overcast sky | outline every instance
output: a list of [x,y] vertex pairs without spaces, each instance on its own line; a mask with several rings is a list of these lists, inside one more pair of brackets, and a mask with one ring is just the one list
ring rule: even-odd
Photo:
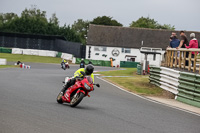
[[200,31],[200,0],[0,0],[0,13],[4,13],[13,12],[19,15],[25,8],[29,8],[33,5],[37,5],[38,8],[42,10],[47,12],[47,18],[51,17],[54,12],[58,18],[60,22],[60,26],[71,24],[78,19],[88,20],[92,20],[98,16],[102,16],[104,15],[112,17],[119,22],[123,24],[123,26],[128,27],[132,21],[135,21],[142,16],[147,17],[153,18],[161,24],[170,24],[175,26],[176,30]]

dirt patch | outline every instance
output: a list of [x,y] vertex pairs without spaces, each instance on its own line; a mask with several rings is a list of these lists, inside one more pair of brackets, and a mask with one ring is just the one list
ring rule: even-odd
[[175,94],[174,94],[168,91],[164,90],[163,89],[162,96],[162,97],[171,99],[175,99]]

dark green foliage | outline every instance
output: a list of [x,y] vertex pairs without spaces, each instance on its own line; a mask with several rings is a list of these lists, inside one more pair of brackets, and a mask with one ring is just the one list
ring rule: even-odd
[[113,19],[111,18],[113,17],[103,16],[102,17],[98,17],[94,19],[93,20],[91,23],[91,24],[102,25],[115,26],[124,26],[122,24]]
[[80,34],[81,40],[81,42],[84,44],[86,44],[86,41],[89,24],[89,21],[83,21],[82,19],[78,19],[77,22],[76,20],[72,26],[72,28],[79,36]]
[[159,29],[164,29],[171,30],[175,30],[174,26],[169,25],[171,24],[166,24],[162,25],[158,23],[153,19],[148,18],[150,17],[144,18],[146,17],[142,17],[140,18],[136,21],[133,21],[130,25],[130,27],[139,27],[144,28]]
[[39,9],[38,10],[35,6],[29,9],[24,9],[26,10],[22,11],[21,16],[17,16],[16,14],[12,13],[0,14],[0,31],[9,32],[27,33],[32,34],[52,35],[61,35],[65,37],[68,41],[81,42],[81,38],[79,34],[75,33],[77,32],[69,26],[64,25],[63,27],[60,27],[59,24],[58,18],[57,18],[55,13],[51,15],[53,16],[48,20],[46,17],[46,12]]

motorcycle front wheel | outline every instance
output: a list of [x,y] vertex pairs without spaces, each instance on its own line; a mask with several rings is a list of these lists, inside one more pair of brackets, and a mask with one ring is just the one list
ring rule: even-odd
[[57,101],[60,105],[61,104],[63,103],[62,98],[62,93],[60,92],[57,97]]
[[70,103],[70,106],[73,107],[77,106],[82,100],[85,95],[81,92],[79,93],[77,95],[77,93],[74,95]]

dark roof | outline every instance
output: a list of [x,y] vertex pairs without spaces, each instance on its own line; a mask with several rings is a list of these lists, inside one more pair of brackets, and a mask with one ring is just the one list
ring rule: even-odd
[[[131,48],[149,47],[156,48],[160,48],[165,49],[169,44],[169,38],[171,34],[172,31],[166,30],[158,30],[160,29],[153,30],[155,29],[139,28],[122,27],[114,26],[110,26],[94,25],[90,24],[89,27],[88,37],[87,41],[87,45],[100,46],[118,47]],[[197,39],[200,39],[200,32],[194,32],[196,35]],[[193,32],[191,32],[187,31],[186,33],[188,40],[189,38],[189,34]],[[173,31],[176,32],[178,37],[179,37],[179,32],[181,31]],[[142,42],[143,40],[143,44],[141,47]]]
[[66,38],[62,36],[56,35],[48,35],[34,34],[20,33],[6,32],[0,32],[0,36],[4,36],[15,37],[30,38],[34,38],[47,39],[57,39],[66,40]]

